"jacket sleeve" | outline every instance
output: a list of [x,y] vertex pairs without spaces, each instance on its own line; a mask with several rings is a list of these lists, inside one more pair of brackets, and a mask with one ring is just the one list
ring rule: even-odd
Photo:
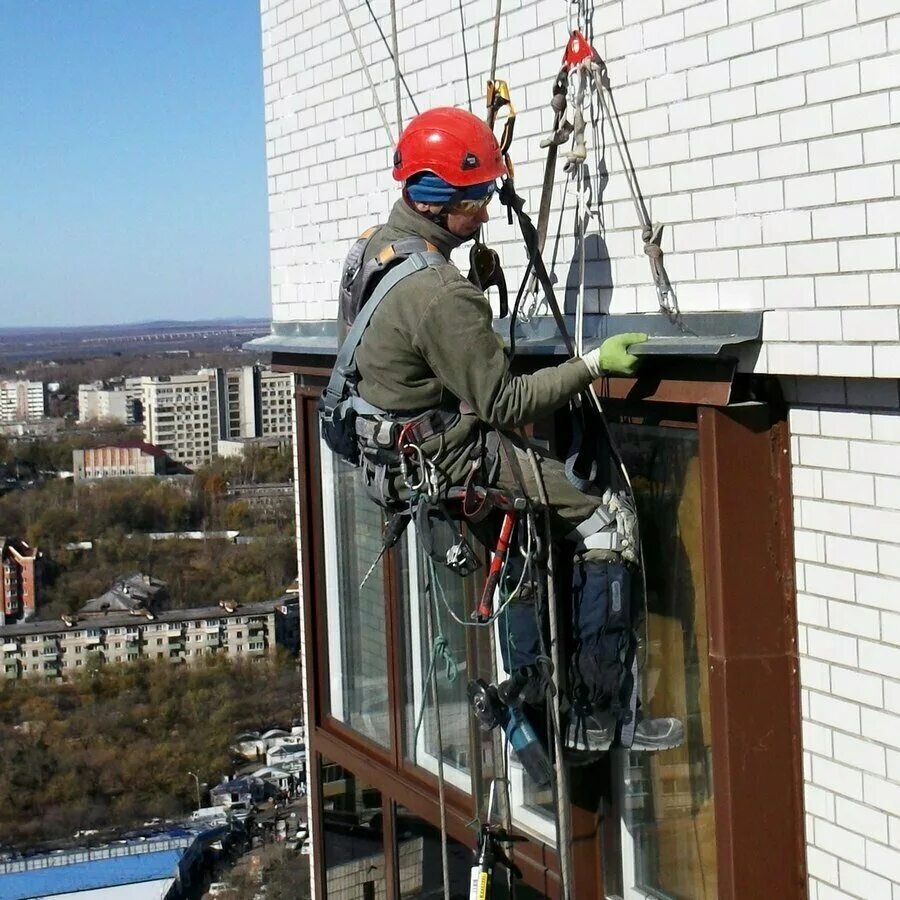
[[490,306],[482,294],[462,279],[456,279],[434,297],[421,318],[414,337],[414,344],[445,388],[470,405],[480,419],[500,428],[514,428],[529,424],[561,407],[574,395],[588,386],[592,380],[588,368],[579,358],[526,375],[512,375],[501,339],[492,331]]

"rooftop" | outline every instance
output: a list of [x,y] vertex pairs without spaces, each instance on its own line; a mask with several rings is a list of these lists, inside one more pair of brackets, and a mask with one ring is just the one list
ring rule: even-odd
[[98,627],[146,625],[151,622],[158,623],[192,621],[203,619],[230,618],[268,614],[285,605],[298,603],[296,595],[285,594],[278,598],[258,603],[238,606],[231,612],[219,606],[214,606],[166,611],[158,613],[151,619],[144,616],[127,613],[110,613],[101,618],[95,617],[76,621],[71,626],[58,619],[18,624],[0,627],[0,638],[14,637],[38,634],[56,633]]
[[175,878],[178,865],[184,853],[184,849],[168,849],[161,851],[99,859],[0,875],[0,900],[19,900],[107,888],[122,885]]

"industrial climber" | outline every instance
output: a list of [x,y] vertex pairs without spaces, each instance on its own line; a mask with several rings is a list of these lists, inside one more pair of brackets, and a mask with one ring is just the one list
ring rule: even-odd
[[[408,500],[410,482],[404,455],[396,456],[397,441],[414,441],[418,462],[427,461],[428,489],[433,493],[473,483],[538,502],[538,486],[525,458],[524,440],[513,432],[552,414],[604,374],[633,374],[638,361],[628,347],[647,338],[641,334],[617,334],[578,358],[528,374],[513,375],[505,349],[491,327],[492,312],[485,295],[450,262],[451,251],[475,237],[486,221],[496,182],[506,171],[500,148],[489,126],[470,113],[454,108],[436,108],[416,116],[399,137],[392,175],[403,187],[385,225],[364,234],[351,251],[342,276],[339,326],[342,336],[350,329],[322,401],[323,431],[332,449],[363,465],[371,494],[388,509]],[[627,594],[637,554],[634,513],[626,499],[601,489],[592,497],[569,483],[562,463],[544,455],[540,467],[549,502],[554,541],[569,545],[575,561],[571,597],[565,608],[569,629],[567,749],[575,751],[603,751],[615,744],[624,719],[631,721],[632,750],[659,750],[679,745],[684,735],[679,720],[636,717],[626,695],[633,681],[625,650],[634,644]],[[510,637],[501,643],[504,665],[526,703],[541,703],[541,626],[535,612],[535,592],[526,592],[506,609],[501,631]]]

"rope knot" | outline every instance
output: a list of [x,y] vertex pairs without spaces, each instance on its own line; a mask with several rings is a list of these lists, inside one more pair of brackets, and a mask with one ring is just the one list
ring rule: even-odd
[[447,640],[443,634],[439,634],[434,638],[432,650],[434,659],[441,658],[445,664],[445,677],[449,683],[454,683],[458,676],[458,665]]

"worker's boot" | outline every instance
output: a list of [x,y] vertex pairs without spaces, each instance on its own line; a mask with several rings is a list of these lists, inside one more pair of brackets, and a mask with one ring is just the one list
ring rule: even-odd
[[672,749],[682,745],[685,739],[683,723],[675,717],[639,718],[631,745],[628,749],[634,752],[651,752]]

